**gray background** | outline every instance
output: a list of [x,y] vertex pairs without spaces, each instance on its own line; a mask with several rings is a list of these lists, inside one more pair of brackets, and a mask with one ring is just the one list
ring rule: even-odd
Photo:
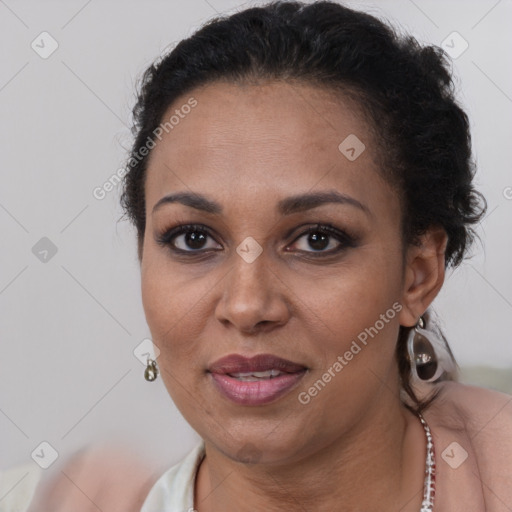
[[[160,379],[150,384],[143,379],[144,366],[133,356],[133,350],[149,333],[142,308],[134,229],[120,221],[119,186],[100,201],[91,192],[111,177],[122,164],[131,140],[129,129],[136,77],[166,48],[191,33],[211,16],[256,3],[221,0],[154,1],[30,1],[0,0],[0,129],[1,151],[0,222],[1,235],[0,268],[0,469],[31,461],[30,453],[43,441],[49,442],[64,458],[86,444],[109,439],[122,440],[152,459],[156,467],[167,467],[182,458],[199,439],[175,408]],[[449,272],[443,289],[434,304],[467,381],[511,391],[512,269],[512,206],[511,143],[512,77],[510,69],[512,2],[507,0],[449,1],[400,0],[347,3],[392,21],[424,42],[439,44],[455,30],[470,44],[467,50],[453,61],[461,101],[471,119],[478,170],[476,183],[489,202],[488,214],[477,229],[485,245],[474,244],[474,256],[453,273]],[[30,46],[43,30],[49,32],[60,46],[51,56],[44,60]],[[45,236],[57,247],[57,254],[42,263],[31,250]]]

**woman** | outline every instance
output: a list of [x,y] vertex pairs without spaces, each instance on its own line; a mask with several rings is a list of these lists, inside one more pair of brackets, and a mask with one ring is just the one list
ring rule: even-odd
[[[511,508],[512,404],[507,395],[452,383],[453,359],[427,310],[442,287],[446,267],[459,265],[487,205],[474,187],[467,117],[454,100],[448,66],[439,48],[420,47],[412,37],[401,38],[375,18],[331,2],[303,3],[273,3],[211,22],[146,71],[135,111],[137,135],[126,178],[123,204],[138,233],[144,310],[154,341],[160,351],[157,365],[170,396],[204,443],[156,483],[142,508],[143,512],[196,509],[201,512],[256,510],[312,510],[413,511],[434,510],[507,510]],[[154,147],[141,159],[141,148],[154,141]],[[156,363],[148,362],[148,371],[155,375]]]
[[332,2],[275,2],[210,22],[145,71],[135,112],[136,139],[128,163],[122,204],[137,230],[144,312],[160,357],[148,361],[146,379],[161,378],[174,402],[203,441],[179,464],[166,471],[145,494],[141,512],[290,510],[313,511],[503,511],[512,509],[512,403],[509,395],[456,383],[453,357],[435,321],[431,305],[443,285],[446,269],[461,264],[486,208],[484,197],[474,189],[468,119],[454,99],[449,68],[440,48],[420,46],[412,37],[401,37],[375,17]]

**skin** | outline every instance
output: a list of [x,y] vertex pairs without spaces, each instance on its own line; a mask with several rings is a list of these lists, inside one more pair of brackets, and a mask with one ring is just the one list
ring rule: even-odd
[[[403,265],[400,229],[401,210],[397,192],[378,174],[378,148],[362,113],[344,97],[313,86],[277,82],[243,85],[216,82],[193,90],[170,106],[169,115],[192,95],[199,104],[151,151],[145,191],[147,218],[141,263],[142,297],[147,322],[160,353],[158,364],[168,392],[187,421],[205,441],[206,455],[199,469],[195,491],[195,509],[200,512],[290,509],[319,512],[336,510],[353,511],[419,511],[422,497],[426,441],[419,419],[400,404],[398,371],[394,355],[399,326],[413,326],[436,296],[444,281],[446,238],[445,230],[432,228],[422,237],[421,244],[408,247]],[[214,361],[233,352],[249,356],[268,352],[310,368],[296,389],[272,403],[259,406],[241,406],[229,401],[217,391],[205,369]],[[403,308],[306,406],[298,401],[298,394],[309,389],[350,347],[357,335],[376,322],[397,301]],[[277,213],[276,202],[290,195],[332,189],[357,199],[370,210],[370,215],[352,205],[331,203],[285,216]],[[213,231],[201,247],[186,245],[185,235],[178,236],[173,243],[185,251],[203,251],[202,256],[177,256],[155,239],[171,227],[187,223],[201,224]],[[303,233],[309,226],[328,223],[357,235],[357,245],[328,256],[341,243],[331,236],[320,250]],[[202,212],[178,203],[166,204],[151,214],[154,205],[165,195],[179,191],[202,193],[223,206],[222,215]],[[337,147],[350,134],[356,134],[367,148],[355,161],[349,161]],[[250,235],[264,250],[251,264],[242,259],[235,249]]]

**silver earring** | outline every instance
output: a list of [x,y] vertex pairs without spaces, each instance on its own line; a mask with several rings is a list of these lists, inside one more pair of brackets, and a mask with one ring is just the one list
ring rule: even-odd
[[439,379],[446,371],[451,371],[453,359],[444,342],[433,329],[427,329],[425,318],[422,314],[417,323],[408,335],[407,344],[409,359],[411,366],[411,371],[415,379],[424,382],[433,382]]
[[157,377],[159,373],[159,372],[156,361],[152,359],[148,358],[147,362],[147,366],[144,373],[144,376],[147,381],[154,381]]

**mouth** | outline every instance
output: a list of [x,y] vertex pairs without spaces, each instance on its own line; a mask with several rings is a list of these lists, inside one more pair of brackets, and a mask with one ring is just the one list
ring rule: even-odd
[[207,371],[211,376],[216,388],[223,396],[240,405],[263,405],[277,400],[295,388],[308,370],[306,366],[269,354],[262,354],[249,358],[236,354],[232,354],[217,361],[210,366]]
[[257,382],[263,379],[272,379],[289,372],[283,372],[277,369],[272,369],[264,371],[242,372],[236,372],[226,374],[240,381],[249,382]]

